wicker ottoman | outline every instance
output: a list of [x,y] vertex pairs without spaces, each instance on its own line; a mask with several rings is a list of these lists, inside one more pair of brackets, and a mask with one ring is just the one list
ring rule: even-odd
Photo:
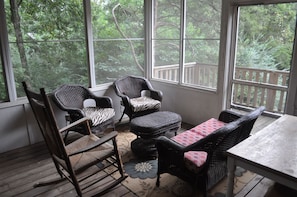
[[133,152],[137,157],[142,158],[157,158],[157,150],[155,144],[155,139],[159,136],[164,135],[168,132],[172,132],[176,135],[177,132],[181,125],[181,116],[175,113],[167,111],[159,111],[150,114],[138,117],[132,119],[130,123],[130,131],[137,135],[137,138],[131,142],[131,148]]

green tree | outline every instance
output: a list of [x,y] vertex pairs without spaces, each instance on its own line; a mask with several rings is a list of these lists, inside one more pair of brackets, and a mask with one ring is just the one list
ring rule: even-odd
[[[237,58],[239,66],[249,66],[268,69],[288,70],[290,68],[291,54],[296,24],[296,17],[297,3],[283,3],[280,4],[252,6],[242,7],[240,13],[240,27],[239,42],[241,47]],[[265,16],[260,19],[259,16]]]
[[16,81],[17,91],[19,96],[24,95],[22,90],[21,81],[25,80],[30,82],[33,87],[37,88],[42,87],[46,87],[51,90],[63,83],[80,83],[86,85],[88,82],[87,73],[86,56],[83,12],[82,1],[78,0],[64,1],[36,1],[32,0],[20,1],[11,0],[5,2],[7,18],[12,20],[7,21],[9,34],[10,46],[12,53],[12,59]]
[[143,1],[135,0],[115,0],[113,1],[93,1],[92,4],[93,35],[95,40],[95,47],[96,79],[97,83],[111,82],[116,79],[124,75],[132,74],[137,75],[144,75],[144,14]]
[[[43,1],[29,0],[4,0],[7,19],[11,54],[18,95],[23,96],[21,80],[28,80],[35,88],[46,87],[51,90],[64,83],[77,83],[88,86],[88,67],[86,59],[86,50],[83,0],[75,0]],[[91,0],[92,12],[92,22],[94,42],[96,80],[97,84],[111,82],[118,77],[128,74],[143,75],[144,69],[145,44],[144,37],[144,2],[137,0]],[[242,66],[251,65],[259,65],[262,59],[261,67],[276,68],[280,70],[289,69],[292,46],[296,24],[296,16],[297,4],[282,3],[273,5],[261,6],[248,6],[241,10],[241,31],[239,37],[242,45],[237,59]],[[185,56],[186,62],[195,62],[217,64],[218,48],[220,41],[221,0],[187,0],[186,30],[185,34],[186,50]],[[180,0],[156,0],[154,11],[154,45],[156,49],[154,58],[158,66],[179,63],[180,12]],[[266,16],[259,20],[257,15]]]

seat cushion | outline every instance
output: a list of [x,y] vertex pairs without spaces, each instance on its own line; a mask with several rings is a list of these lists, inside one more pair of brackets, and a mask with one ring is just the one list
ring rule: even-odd
[[171,139],[185,146],[191,145],[192,144],[198,141],[211,133],[216,130],[224,126],[227,123],[225,123],[214,118],[212,118],[208,120],[191,129],[188,130],[174,137]]
[[[224,126],[227,123],[225,123],[214,118],[212,118],[200,124],[195,127],[184,132],[178,135],[173,137],[172,139],[182,145],[187,146],[192,144],[198,141],[216,130]],[[184,154],[185,166],[190,170],[195,173],[199,172],[200,168],[206,161],[207,157],[207,153],[202,151],[189,151]]]
[[90,118],[92,123],[92,126],[96,126],[114,117],[115,116],[115,112],[113,108],[107,108],[89,107],[85,107],[87,108],[83,108],[84,114],[85,112],[86,117]]
[[196,134],[189,130],[183,132],[182,133],[175,136],[170,139],[175,140],[173,141],[177,142],[182,145],[187,146],[192,144],[198,141],[204,137],[205,136],[199,135],[201,134]]
[[141,97],[130,99],[130,104],[131,102],[133,112],[138,112],[147,110],[152,109],[160,109],[161,105],[161,102],[157,100],[151,98],[149,97],[143,96]]
[[212,118],[202,123],[191,129],[189,130],[192,132],[202,135],[204,137],[208,135],[214,131],[224,126],[227,123],[225,123],[214,118]]
[[207,152],[201,151],[187,151],[189,152],[185,152],[184,155],[185,166],[191,171],[195,173],[198,173],[200,169],[206,161],[207,157]]
[[[113,147],[110,143],[105,143],[95,148],[85,152],[71,156],[70,159],[71,164],[75,171],[80,169],[86,166],[86,165],[95,161],[99,161],[100,159],[105,157],[111,153],[113,152]],[[96,135],[92,134],[88,135],[86,135],[73,142],[66,146],[66,150],[67,154],[70,154],[83,149],[86,147],[93,145],[94,143],[100,139]],[[66,165],[63,166],[66,168]]]

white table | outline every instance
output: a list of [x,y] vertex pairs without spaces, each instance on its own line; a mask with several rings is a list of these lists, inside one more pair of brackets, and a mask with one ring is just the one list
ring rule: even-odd
[[234,176],[235,167],[239,166],[277,182],[292,188],[297,189],[297,117],[288,115],[284,115],[255,134],[233,147],[227,151],[228,161],[228,184],[227,197],[233,196]]

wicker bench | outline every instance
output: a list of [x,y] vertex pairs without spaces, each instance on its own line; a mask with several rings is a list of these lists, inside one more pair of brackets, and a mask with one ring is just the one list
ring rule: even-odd
[[171,138],[167,138],[166,136],[161,136],[156,139],[156,145],[158,152],[158,161],[157,186],[160,186],[160,174],[167,173],[176,176],[191,184],[195,187],[200,187],[206,197],[206,191],[217,183],[227,175],[227,164],[226,151],[249,136],[255,122],[265,109],[266,108],[262,106],[245,115],[240,114],[230,110],[225,110],[221,112],[218,119],[212,118],[198,125]]
[[137,135],[137,138],[131,142],[131,148],[133,152],[137,157],[142,158],[157,158],[157,150],[155,144],[155,139],[159,136],[164,135],[168,132],[176,134],[181,125],[181,116],[173,112],[165,111],[160,111],[138,117],[132,119],[130,123],[130,131]]

